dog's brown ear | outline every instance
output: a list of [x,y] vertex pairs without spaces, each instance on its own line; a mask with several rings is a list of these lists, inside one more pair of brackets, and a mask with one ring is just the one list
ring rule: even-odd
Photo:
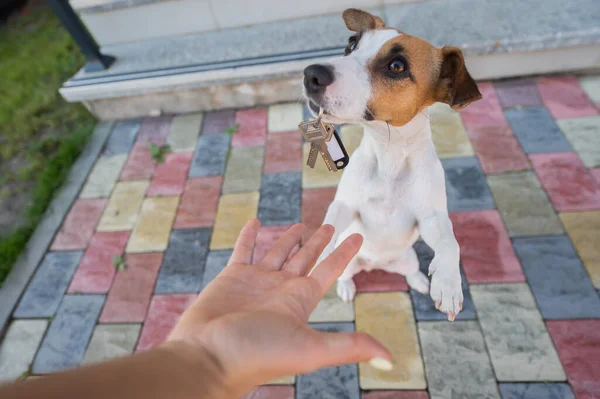
[[482,98],[477,85],[466,69],[463,55],[460,49],[455,47],[444,47],[441,49],[442,57],[442,63],[438,82],[435,95],[436,101],[447,103],[454,109],[460,109],[465,107],[471,103]]
[[383,20],[379,17],[358,9],[351,8],[347,9],[343,12],[343,18],[346,25],[349,30],[356,32],[367,30],[380,29],[385,26]]

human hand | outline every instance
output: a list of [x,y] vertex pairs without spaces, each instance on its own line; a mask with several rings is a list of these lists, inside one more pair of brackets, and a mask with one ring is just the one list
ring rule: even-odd
[[278,240],[260,263],[249,265],[260,223],[253,219],[242,229],[228,266],[203,290],[191,307],[186,310],[166,341],[187,344],[191,354],[196,348],[201,352],[208,351],[216,358],[222,368],[227,387],[233,396],[241,395],[255,386],[277,378],[310,372],[323,367],[367,361],[377,367],[391,369],[391,355],[382,345],[365,333],[327,333],[316,331],[307,325],[308,319],[317,304],[358,251],[362,243],[362,236],[352,235],[306,276],[334,234],[334,227],[326,225],[320,228],[306,244],[289,260],[288,255],[299,242],[305,229],[303,225],[294,225]]

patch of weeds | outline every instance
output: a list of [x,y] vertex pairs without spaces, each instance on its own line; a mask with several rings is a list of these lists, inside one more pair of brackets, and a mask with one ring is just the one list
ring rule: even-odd
[[122,256],[113,257],[113,263],[115,267],[116,270],[119,271],[126,270],[127,268],[124,257],[121,255]]
[[166,154],[172,152],[171,147],[167,144],[166,144],[159,146],[158,145],[154,143],[150,143],[149,145],[149,149],[151,154],[152,159],[156,161],[158,164],[162,164],[164,162],[164,158]]
[[50,323],[55,319],[56,315],[57,314],[52,314],[48,319],[48,320]]
[[240,126],[239,123],[236,123],[223,131],[223,133],[230,135],[237,133]]
[[30,376],[32,375],[32,374],[31,370],[25,370],[18,378],[18,380],[24,380]]

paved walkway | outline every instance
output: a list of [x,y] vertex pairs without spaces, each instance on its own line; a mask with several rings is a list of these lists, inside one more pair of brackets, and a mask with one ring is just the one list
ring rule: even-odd
[[[444,320],[429,298],[409,290],[403,278],[379,272],[356,276],[359,293],[354,304],[344,305],[330,292],[310,318],[316,328],[334,331],[369,331],[392,350],[397,363],[392,373],[382,373],[362,364],[322,370],[313,374],[283,379],[254,392],[252,398],[452,398],[600,398],[600,191],[600,78],[563,77],[479,84],[485,98],[458,114],[441,105],[431,109],[435,143],[446,171],[449,209],[462,250],[465,296],[464,310],[453,324]],[[315,171],[303,166],[307,149],[295,127],[303,117],[303,108],[295,103],[268,107],[116,122],[103,152],[13,314],[13,318],[0,349],[0,379],[43,374],[152,347],[162,341],[182,311],[226,263],[240,227],[251,217],[258,216],[263,223],[255,256],[260,258],[266,249],[289,225],[303,220],[313,232],[320,224],[341,175],[327,172],[321,162]],[[362,132],[355,127],[343,126],[342,136],[350,152],[358,145]],[[151,158],[149,144],[169,144],[173,150],[160,165]],[[424,270],[433,254],[421,241],[416,246]],[[224,135],[223,131],[239,123],[238,133]]]

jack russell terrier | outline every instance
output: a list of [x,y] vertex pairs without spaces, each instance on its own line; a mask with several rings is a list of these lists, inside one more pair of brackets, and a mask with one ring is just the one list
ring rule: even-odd
[[[336,228],[335,236],[321,256],[321,260],[331,253],[337,244],[353,233],[360,233],[365,238],[361,250],[337,280],[337,294],[343,301],[352,301],[356,291],[353,275],[365,270],[379,269],[404,275],[410,287],[421,293],[430,293],[436,307],[452,321],[462,308],[463,297],[459,264],[460,250],[448,215],[444,172],[433,143],[427,107],[437,102],[449,104],[455,110],[481,98],[478,88],[466,69],[462,52],[456,47],[437,48],[425,41],[385,26],[381,18],[357,9],[348,9],[342,15],[347,28],[355,33],[349,40],[344,56],[329,63],[308,66],[304,72],[304,92],[309,108],[316,114],[322,109],[322,120],[327,123],[352,123],[364,126],[364,136],[341,178],[334,201],[328,208],[324,222]],[[427,276],[420,272],[418,259],[413,246],[419,235],[436,253],[430,265],[431,287]]]

